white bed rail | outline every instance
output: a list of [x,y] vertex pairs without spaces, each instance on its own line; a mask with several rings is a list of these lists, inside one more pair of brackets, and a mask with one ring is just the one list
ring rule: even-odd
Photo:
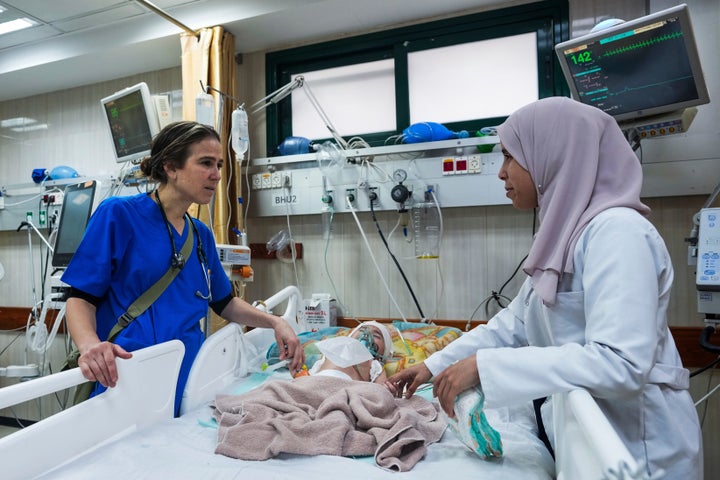
[[[136,351],[131,359],[117,361],[119,380],[115,387],[76,406],[71,407],[14,433],[0,439],[0,469],[3,480],[29,479],[49,471],[91,450],[104,442],[161,420],[173,418],[175,392],[179,370],[185,349],[181,341],[175,340]],[[0,388],[0,409],[72,387],[86,381],[78,368]],[[142,378],[146,381],[132,382],[127,379]]]
[[[257,358],[258,348],[264,347],[274,342],[274,333],[272,329],[256,328],[244,335],[239,325],[231,323],[209,336],[202,345],[189,374],[180,410],[181,415],[186,413],[214,399],[216,393],[221,391],[237,379],[249,374],[248,358]],[[255,307],[268,312],[287,300],[287,305],[282,317],[298,332],[302,331],[304,326],[298,318],[298,314],[302,299],[299,289],[294,286],[289,286],[261,302],[256,302]]]
[[558,480],[588,479],[592,480],[639,479],[646,478],[639,469],[636,461],[632,456],[590,394],[584,390],[576,390],[552,396],[553,423],[555,438],[556,473]]

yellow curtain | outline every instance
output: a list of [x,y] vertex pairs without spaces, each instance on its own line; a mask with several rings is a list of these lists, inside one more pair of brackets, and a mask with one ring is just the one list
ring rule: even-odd
[[233,98],[237,98],[237,92],[235,62],[234,35],[226,31],[220,26],[200,29],[198,37],[187,34],[181,34],[182,63],[183,119],[188,120],[196,120],[195,102],[197,95],[202,92],[202,86],[214,88],[208,92],[214,97],[216,122],[215,127],[220,135],[225,154],[225,167],[222,171],[222,177],[216,193],[212,214],[212,225],[210,225],[210,209],[195,204],[189,212],[212,227],[217,243],[230,243],[228,238],[235,238],[228,233],[234,228],[242,230],[242,209],[238,199],[242,195],[240,173],[237,169],[232,151],[229,145],[232,111],[236,106],[230,98],[225,98],[216,91],[218,90]]
[[[215,99],[215,127],[220,135],[225,154],[221,180],[217,189],[214,203],[209,206],[192,205],[189,213],[210,226],[214,232],[216,243],[223,244],[231,243],[229,232],[234,228],[242,230],[242,209],[238,199],[242,196],[240,176],[230,145],[231,116],[235,106],[230,98],[223,97],[218,90],[233,98],[237,98],[237,92],[235,62],[234,35],[224,31],[222,26],[199,29],[198,36],[187,34],[181,34],[182,64],[183,120],[196,120],[196,98],[203,86],[214,88],[208,91]],[[210,333],[224,325],[224,321],[211,312]],[[210,208],[212,208],[212,223],[211,221]],[[242,291],[236,293],[242,296]]]

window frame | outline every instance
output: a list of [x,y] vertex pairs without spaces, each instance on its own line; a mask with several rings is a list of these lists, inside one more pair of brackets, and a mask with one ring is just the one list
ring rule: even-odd
[[[538,98],[560,95],[569,96],[569,91],[554,51],[554,45],[569,39],[569,9],[567,0],[546,0],[540,2],[499,9],[346,38],[278,51],[266,54],[266,89],[268,94],[288,83],[293,75],[305,72],[385,59],[395,59],[396,130],[363,134],[362,138],[372,146],[383,145],[388,137],[396,135],[409,125],[408,53],[429,49],[532,32],[537,32]],[[269,107],[266,114],[267,152],[271,155],[283,139],[292,135],[292,102],[283,101]],[[473,132],[485,127],[502,123],[506,116],[443,124],[450,129]]]

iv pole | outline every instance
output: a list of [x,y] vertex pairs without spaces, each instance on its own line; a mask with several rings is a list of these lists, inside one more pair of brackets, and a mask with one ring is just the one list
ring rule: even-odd
[[[21,222],[16,232],[27,226],[32,288],[33,302],[33,306],[31,310],[31,315],[35,320],[35,325],[42,323],[44,329],[44,314],[38,317],[37,308],[38,303],[37,298],[35,272],[32,249],[32,232],[33,230],[47,247],[52,254],[54,249],[47,240],[32,222],[29,215],[25,221]],[[0,377],[9,377],[32,378],[40,376],[40,367],[36,364],[27,364],[23,365],[13,365],[6,367],[0,368]],[[44,342],[47,336],[47,331],[45,330],[44,336],[41,332],[35,331],[34,335],[40,335],[40,340]],[[54,326],[53,331],[57,331],[58,322],[59,316]]]
[[47,247],[51,254],[54,253],[54,249],[32,222],[29,216],[26,220],[21,223],[17,229],[18,233],[23,227],[27,227],[28,236],[29,254],[30,254],[31,274],[33,301],[32,315],[37,319],[37,314],[36,310],[37,302],[36,283],[32,251],[32,238],[31,231],[34,231]]

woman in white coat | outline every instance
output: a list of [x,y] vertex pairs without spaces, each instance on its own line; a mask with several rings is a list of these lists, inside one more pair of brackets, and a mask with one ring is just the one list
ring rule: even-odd
[[641,165],[613,118],[598,109],[560,96],[540,100],[516,111],[497,129],[505,159],[498,175],[516,209],[538,208],[539,227],[523,269],[528,277],[514,300],[487,323],[472,330],[421,364],[394,375],[385,384],[398,395],[412,396],[418,386],[434,377],[434,393],[444,411],[453,418],[454,400],[460,392],[479,385],[484,393],[486,408],[521,403],[582,387],[592,394],[635,458],[646,465],[648,476],[664,470],[668,479],[701,480],[703,467],[701,433],[695,408],[688,392],[689,372],[683,368],[666,319],[673,275],[671,260],[661,237],[645,216],[651,211],[640,200],[642,177]]

